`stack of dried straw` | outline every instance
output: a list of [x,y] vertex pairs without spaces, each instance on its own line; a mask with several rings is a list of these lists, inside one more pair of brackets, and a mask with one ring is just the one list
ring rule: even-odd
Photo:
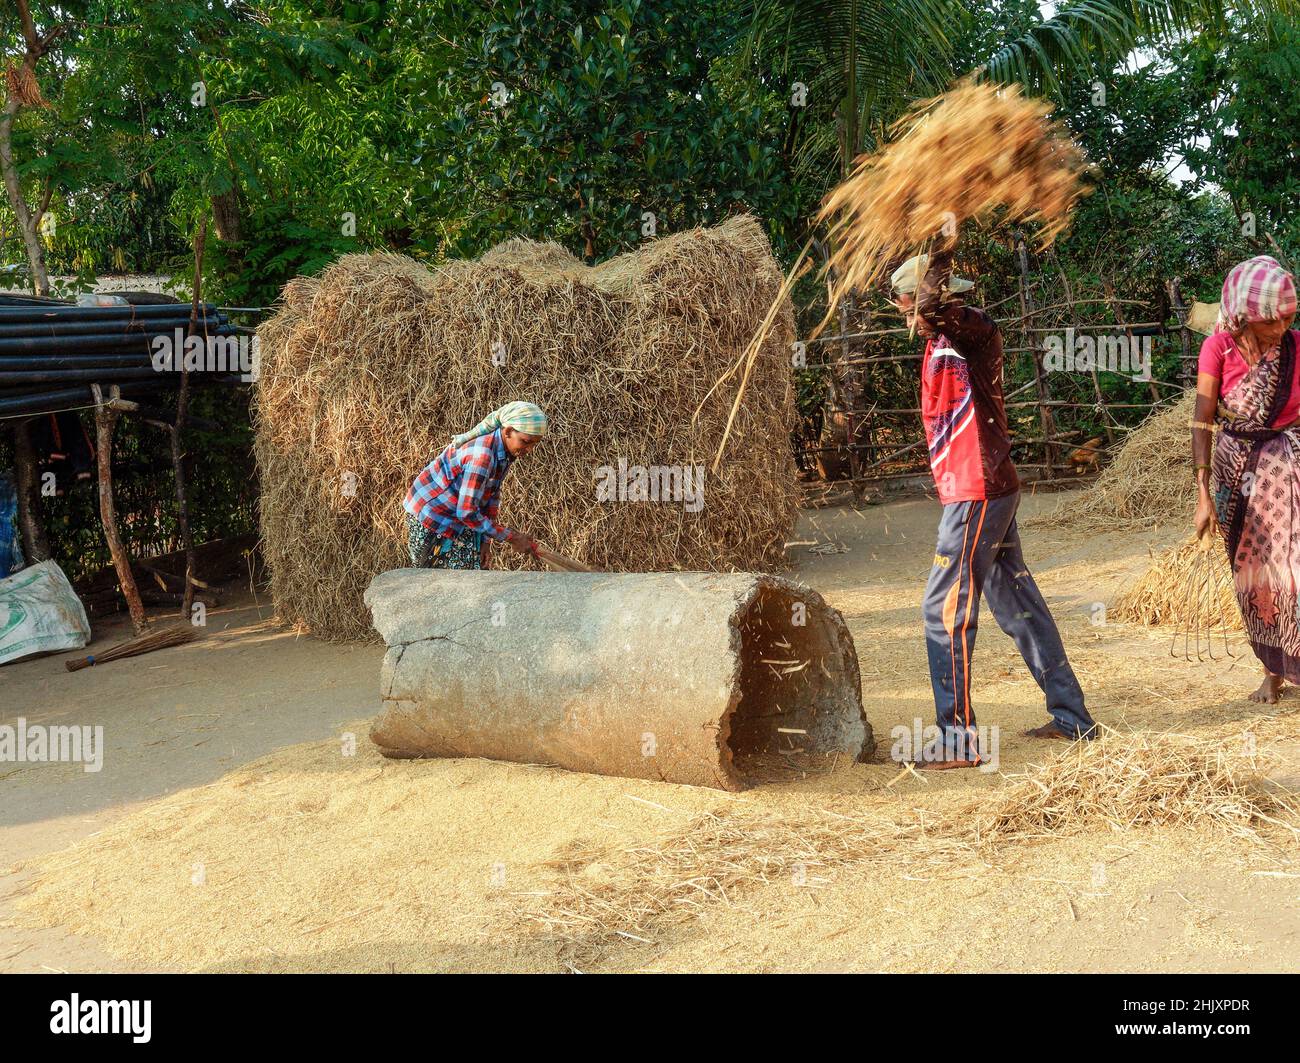
[[829,236],[834,249],[829,264],[833,272],[832,307],[842,295],[878,284],[897,262],[931,241],[946,226],[953,226],[1004,207],[1008,218],[1043,223],[1040,240],[1045,246],[1067,225],[1071,209],[1083,193],[1085,161],[1080,149],[1048,116],[1050,105],[1023,97],[1016,86],[1000,87],[966,81],[939,97],[921,103],[895,125],[895,140],[879,154],[862,157],[853,175],[828,195],[818,220],[830,222]]
[[[598,502],[595,476],[602,467],[707,465],[719,445],[737,387],[709,388],[740,359],[782,286],[782,275],[759,223],[738,216],[715,228],[681,232],[590,269],[559,246],[512,239],[475,262],[449,262],[431,269],[400,255],[347,255],[316,278],[299,278],[286,286],[280,311],[260,328],[262,359],[255,414],[263,544],[279,615],[326,638],[365,638],[371,629],[361,593],[375,573],[407,564],[402,499],[412,478],[452,437],[510,399],[537,401],[552,419],[552,436],[511,471],[502,500],[501,520],[598,569],[619,570],[768,568],[778,561],[793,524],[796,496],[789,436],[794,416],[789,354],[795,322],[787,299],[758,354],[720,471],[705,475],[702,510],[690,513],[681,501]],[[499,549],[495,563],[516,568],[523,560]]]
[[1190,521],[1197,498],[1192,473],[1190,424],[1194,413],[1195,391],[1188,390],[1177,403],[1152,413],[1143,423],[1129,433],[1110,464],[1089,488],[1066,495],[1054,510],[1026,522],[1032,526],[1095,528],[1140,527]]

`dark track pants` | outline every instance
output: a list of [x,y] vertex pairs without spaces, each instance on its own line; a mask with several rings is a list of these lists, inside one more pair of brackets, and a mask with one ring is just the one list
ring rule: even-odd
[[935,560],[927,587],[923,609],[931,678],[939,726],[949,758],[970,759],[976,753],[976,716],[970,697],[971,673],[981,594],[985,596],[999,626],[1011,637],[1046,697],[1047,709],[1060,729],[1073,736],[1092,737],[1095,724],[1085,708],[1083,693],[1067,659],[1056,624],[1023,559],[1015,517],[1020,497],[1018,492],[1004,498],[945,504],[939,526]]

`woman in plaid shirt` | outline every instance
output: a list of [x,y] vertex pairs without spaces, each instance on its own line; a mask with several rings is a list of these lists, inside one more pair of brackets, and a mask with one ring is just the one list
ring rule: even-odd
[[493,412],[471,430],[457,436],[415,479],[404,500],[408,529],[408,548],[412,566],[421,568],[486,569],[490,541],[506,542],[521,553],[536,553],[537,544],[529,534],[500,526],[496,521],[501,482],[515,459],[532,451],[547,430],[547,420],[542,410],[529,402],[513,402]]

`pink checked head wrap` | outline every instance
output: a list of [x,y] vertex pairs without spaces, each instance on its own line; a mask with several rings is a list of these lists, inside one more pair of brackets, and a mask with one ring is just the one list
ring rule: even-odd
[[1296,312],[1297,296],[1293,277],[1272,256],[1260,255],[1240,263],[1229,272],[1223,284],[1221,302],[1215,331],[1237,333],[1249,322],[1274,321]]

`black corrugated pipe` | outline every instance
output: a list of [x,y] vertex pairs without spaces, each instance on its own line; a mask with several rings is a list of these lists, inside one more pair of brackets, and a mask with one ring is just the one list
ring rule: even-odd
[[145,380],[155,377],[161,377],[165,374],[156,371],[149,365],[134,367],[99,367],[71,369],[20,371],[13,372],[0,370],[0,389],[7,385],[48,384],[134,380]]
[[[37,416],[93,406],[94,400],[89,384],[74,388],[54,389],[49,392],[8,397],[0,394],[0,418]],[[177,383],[173,374],[164,374],[168,378],[157,383],[128,381],[120,386],[121,397],[127,398],[158,393]],[[197,374],[191,377],[191,384],[242,384],[238,377],[220,376],[213,374]]]
[[[98,320],[115,321],[137,319],[152,319],[175,316],[177,304],[152,304],[135,306],[81,307],[72,306],[55,308],[37,307],[14,307],[0,306],[0,322],[45,322],[53,320],[85,321]],[[204,303],[198,310],[201,317],[216,317],[219,311],[215,305]]]
[[57,354],[38,355],[0,356],[0,371],[52,370],[96,367],[151,366],[149,354],[137,352],[106,352],[98,354],[61,355]]
[[[46,322],[0,322],[0,337],[13,337],[34,336],[39,337],[99,334],[114,334],[168,332],[175,327],[187,328],[189,323],[189,313],[186,307],[185,312],[172,318],[157,318],[116,321],[62,321],[57,319]],[[199,319],[197,327],[200,332],[206,327],[210,331],[230,324],[228,317],[222,313],[212,317]]]
[[[106,334],[75,336],[26,336],[12,337],[0,336],[0,355],[36,354],[43,352],[89,353],[98,351],[134,349],[146,352],[150,351],[153,338],[158,335],[173,336],[173,328],[154,332],[125,334]],[[237,336],[232,328],[224,327],[209,333],[209,337]]]

